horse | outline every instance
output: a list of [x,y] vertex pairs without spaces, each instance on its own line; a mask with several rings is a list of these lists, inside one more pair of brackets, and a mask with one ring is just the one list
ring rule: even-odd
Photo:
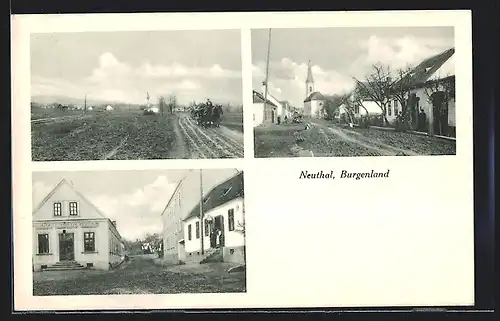
[[213,123],[215,126],[216,127],[220,127],[220,120],[221,116],[223,113],[222,105],[215,105],[212,112],[212,117]]

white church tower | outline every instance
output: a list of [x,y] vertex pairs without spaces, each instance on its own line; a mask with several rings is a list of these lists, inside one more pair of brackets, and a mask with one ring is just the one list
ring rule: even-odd
[[306,98],[308,98],[314,91],[314,81],[312,73],[310,61],[308,63],[308,68],[306,82]]

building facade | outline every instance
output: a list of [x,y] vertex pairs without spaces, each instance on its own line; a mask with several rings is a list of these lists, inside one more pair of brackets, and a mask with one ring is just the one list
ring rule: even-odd
[[202,239],[204,252],[213,249],[220,249],[222,253],[223,262],[231,262],[240,263],[245,261],[245,237],[244,230],[245,224],[243,172],[239,173],[227,180],[216,186],[203,197],[203,224],[201,224],[200,217],[200,204],[194,207],[189,214],[184,220],[184,250],[186,259],[201,255]]
[[178,263],[178,261],[183,259],[182,254],[184,253],[179,253],[180,242],[183,242],[184,230],[182,220],[188,215],[189,211],[199,200],[201,196],[200,185],[200,178],[196,172],[189,172],[178,184],[175,190],[162,213],[163,229],[163,241],[164,261],[170,263]]
[[108,218],[93,204],[74,188],[72,184],[63,178],[33,212],[33,267],[34,271],[40,271],[58,264],[66,262],[72,262],[82,267],[106,270],[113,268],[124,260],[125,252],[121,236],[117,229],[116,221],[112,221]]
[[253,123],[254,127],[264,124],[276,123],[278,114],[277,109],[277,105],[273,103],[268,99],[266,104],[265,99],[263,95],[257,91],[253,90]]

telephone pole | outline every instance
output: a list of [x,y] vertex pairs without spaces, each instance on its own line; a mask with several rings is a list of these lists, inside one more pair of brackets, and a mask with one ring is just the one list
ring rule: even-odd
[[199,213],[200,219],[200,229],[201,249],[201,254],[204,255],[204,239],[203,218],[203,214],[204,216],[203,209],[203,187],[202,174],[202,170],[200,167],[200,215]]
[[87,110],[87,105],[86,104],[87,98],[87,94],[85,94],[84,107],[84,114],[86,114]]
[[267,56],[266,67],[265,85],[264,102],[264,114],[266,113],[266,109],[268,92],[268,81],[269,65],[270,55],[271,37],[271,28],[269,29],[268,46]]

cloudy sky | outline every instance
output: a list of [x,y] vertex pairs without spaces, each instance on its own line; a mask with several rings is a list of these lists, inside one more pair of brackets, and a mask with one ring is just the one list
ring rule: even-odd
[[33,34],[31,38],[31,75],[32,95],[63,95],[75,98],[82,97],[86,94],[94,99],[116,101],[122,101],[128,103],[145,103],[146,92],[150,93],[152,100],[156,101],[159,95],[176,94],[181,104],[194,100],[205,100],[209,97],[214,101],[237,103],[241,104],[242,81],[241,76],[241,43],[239,30],[214,30],[210,31],[101,32]]
[[[353,88],[353,77],[362,79],[369,72],[372,65],[377,62],[390,65],[392,69],[415,65],[428,57],[454,47],[454,31],[452,27],[377,28],[319,28],[297,29],[272,29],[271,42],[269,76],[269,90],[277,99],[290,101],[294,106],[301,107],[305,98],[305,81],[307,73],[307,62],[311,61],[316,90],[326,94],[342,93]],[[260,91],[265,74],[269,29],[255,29],[252,34],[253,88]],[[445,76],[454,73],[453,57],[438,71]]]
[[[130,240],[141,238],[148,233],[161,232],[162,228],[161,213],[167,204],[179,181],[187,175],[199,175],[198,171],[180,170],[161,171],[157,170],[146,170],[114,171],[105,171],[57,172],[33,172],[33,206],[36,207],[57,184],[64,177],[73,184],[75,188],[94,204],[109,218],[117,221],[118,230],[123,237]],[[211,188],[237,173],[237,169],[216,169],[208,170],[204,169],[203,174],[203,183],[204,193],[208,192]]]

